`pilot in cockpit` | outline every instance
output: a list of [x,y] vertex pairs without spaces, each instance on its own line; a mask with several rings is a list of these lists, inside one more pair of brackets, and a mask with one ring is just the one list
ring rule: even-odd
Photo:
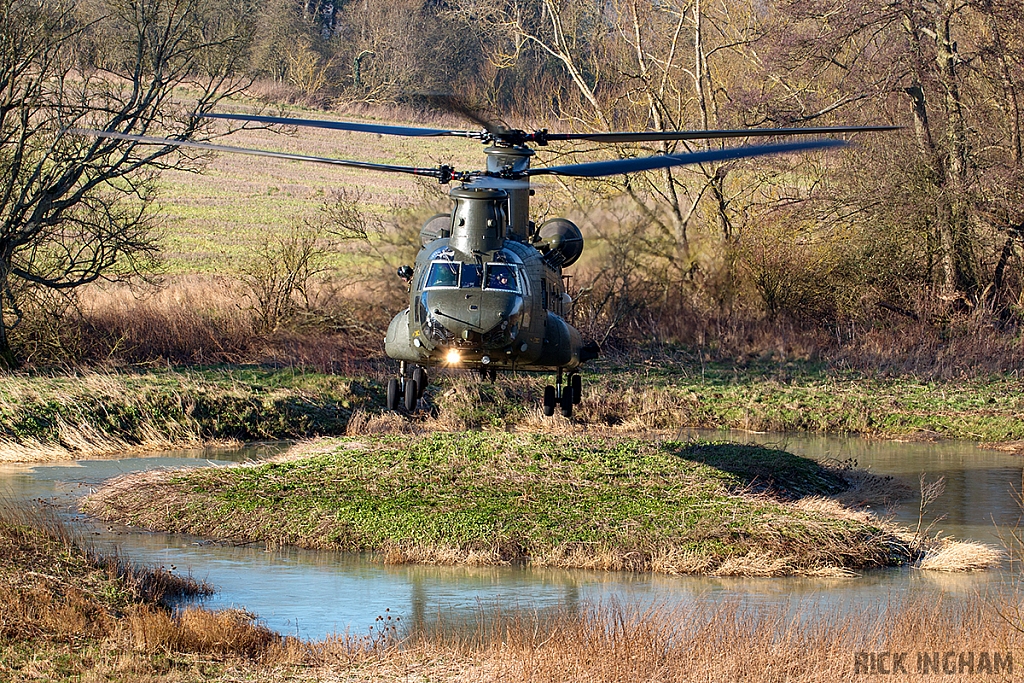
[[488,277],[487,288],[500,290],[513,291],[516,289],[514,277],[508,266],[499,265],[501,266],[490,266],[488,270]]

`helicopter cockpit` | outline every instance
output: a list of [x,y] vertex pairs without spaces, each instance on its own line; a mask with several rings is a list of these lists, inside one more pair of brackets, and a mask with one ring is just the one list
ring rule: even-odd
[[520,272],[517,264],[502,262],[492,262],[484,264],[477,264],[446,260],[436,260],[431,262],[423,286],[424,290],[443,289],[477,289],[522,293]]
[[486,283],[484,289],[488,289],[510,291],[514,291],[518,292],[518,280],[515,267],[507,264],[489,263],[487,266],[487,272]]

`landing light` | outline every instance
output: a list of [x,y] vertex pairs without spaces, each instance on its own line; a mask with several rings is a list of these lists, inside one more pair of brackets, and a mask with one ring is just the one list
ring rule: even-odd
[[460,363],[461,359],[461,355],[457,349],[450,349],[447,353],[445,359],[447,364],[452,365],[456,365]]

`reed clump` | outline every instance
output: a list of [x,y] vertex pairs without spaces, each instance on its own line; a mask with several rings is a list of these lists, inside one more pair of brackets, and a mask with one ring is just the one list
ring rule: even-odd
[[339,376],[264,367],[232,367],[178,371],[159,369],[102,372],[86,371],[66,374],[6,375],[0,385],[0,461],[69,459],[126,452],[234,444],[244,441],[282,439],[343,432],[353,409],[377,399],[358,381]]

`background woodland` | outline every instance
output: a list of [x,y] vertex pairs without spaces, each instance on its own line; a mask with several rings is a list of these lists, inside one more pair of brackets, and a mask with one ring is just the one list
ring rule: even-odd
[[[822,359],[850,367],[944,374],[1015,370],[1020,366],[1020,327],[1024,310],[1024,178],[1021,99],[1024,85],[1024,8],[1015,0],[757,0],[395,0],[391,2],[258,0],[242,6],[203,1],[201,35],[222,32],[217,54],[195,42],[181,73],[218,74],[196,101],[207,110],[228,97],[244,96],[266,110],[284,106],[470,128],[476,125],[438,106],[431,93],[455,93],[472,110],[515,127],[584,131],[888,124],[904,126],[901,132],[859,135],[841,152],[722,162],[596,181],[552,185],[538,191],[537,209],[570,216],[584,227],[589,252],[572,277],[576,323],[609,351],[679,347],[710,357],[776,356]],[[293,353],[289,363],[347,353],[375,353],[388,316],[405,305],[393,268],[414,253],[418,224],[445,202],[425,187],[424,209],[381,217],[367,213],[353,194],[335,197],[320,214],[252,247],[252,258],[232,275],[250,315],[192,313],[189,325],[156,321],[143,330],[138,309],[123,315],[84,305],[82,285],[111,280],[158,282],[142,255],[159,261],[159,242],[144,220],[132,238],[145,249],[121,250],[110,263],[134,259],[132,268],[109,266],[71,286],[5,274],[4,316],[11,331],[10,363],[256,360],[333,339],[329,354]],[[607,147],[580,146],[557,149],[559,161],[673,152],[722,144],[714,141]],[[149,133],[196,135],[163,113],[161,100],[147,121]],[[361,249],[373,259],[354,268],[332,266],[328,251]],[[92,53],[73,40],[79,75],[97,62]],[[78,36],[93,30],[81,22],[52,30]],[[161,3],[109,0],[110,7],[145,8]],[[77,10],[99,16],[111,10],[100,0]],[[150,303],[146,315],[173,315]],[[176,328],[180,339],[154,342]],[[0,231],[0,258],[11,238]],[[20,3],[6,0],[8,21]],[[8,164],[11,135],[0,146]],[[174,87],[195,87],[184,76]]]

